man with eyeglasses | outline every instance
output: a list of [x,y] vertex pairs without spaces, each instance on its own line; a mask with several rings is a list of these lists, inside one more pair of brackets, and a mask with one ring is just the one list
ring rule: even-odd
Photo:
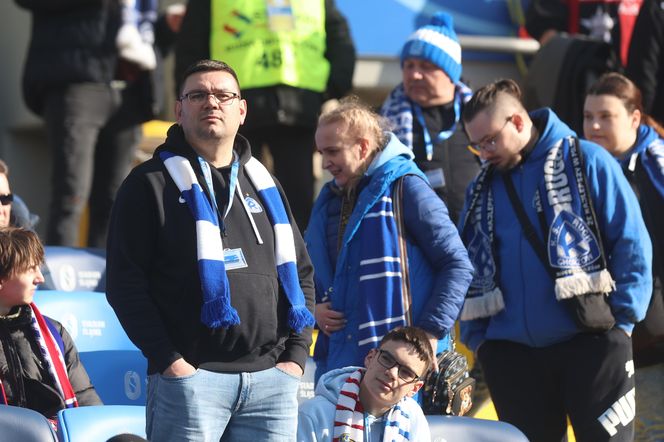
[[434,356],[426,334],[423,330],[415,327],[405,327],[392,330],[382,338],[379,348],[370,350],[365,359],[365,368],[349,367],[333,370],[322,376],[317,385],[314,398],[299,406],[297,442],[363,441],[368,442],[391,441],[430,441],[430,433],[426,419],[418,403],[411,398],[423,387],[425,375],[433,364]]
[[252,155],[249,142],[237,132],[249,112],[234,70],[221,61],[201,60],[186,70],[175,108],[177,124],[170,128],[165,143],[158,147],[152,159],[134,169],[121,186],[113,209],[107,252],[107,297],[131,340],[142,350],[148,361],[147,437],[156,441],[291,441],[297,418],[297,392],[311,341],[314,295],[311,263],[280,185]]
[[239,76],[243,95],[253,106],[239,132],[250,141],[253,156],[262,162],[265,148],[269,150],[274,172],[289,199],[295,220],[302,232],[307,225],[314,198],[315,180],[312,154],[315,150],[314,136],[318,116],[325,101],[342,97],[351,90],[356,55],[348,24],[333,0],[201,0],[187,2],[187,10],[175,47],[175,76],[178,81],[182,72],[193,62],[202,58],[222,58],[235,68]]
[[617,162],[603,148],[587,141],[579,141],[575,133],[548,108],[528,113],[522,105],[520,89],[513,80],[499,80],[476,91],[464,110],[463,119],[472,146],[487,163],[469,188],[459,228],[476,270],[461,315],[461,337],[479,360],[500,420],[514,424],[532,441],[563,441],[568,416],[578,441],[633,441],[635,408],[634,369],[630,336],[635,323],[644,318],[651,294],[652,247],[637,201]]
[[426,175],[432,187],[447,206],[451,220],[456,224],[464,202],[465,189],[479,171],[480,161],[467,150],[468,141],[462,126],[461,115],[465,103],[470,99],[472,92],[462,81],[461,47],[454,29],[452,16],[440,11],[432,17],[429,23],[415,31],[406,41],[401,53],[402,83],[394,88],[383,104],[381,113],[389,119],[394,126],[394,132],[400,140],[413,151],[417,165]]

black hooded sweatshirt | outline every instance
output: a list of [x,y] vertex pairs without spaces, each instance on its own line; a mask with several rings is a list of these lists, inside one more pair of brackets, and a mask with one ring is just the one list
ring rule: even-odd
[[[216,372],[251,372],[272,368],[277,362],[293,361],[304,367],[311,341],[311,329],[305,329],[300,335],[289,329],[287,317],[290,304],[277,278],[273,229],[263,204],[245,173],[244,166],[250,157],[250,146],[246,139],[237,134],[234,149],[240,159],[238,181],[244,199],[251,198],[254,209],[251,215],[264,244],[259,244],[248,215],[236,193],[230,211],[221,225],[224,249],[242,249],[248,267],[227,271],[231,295],[231,303],[240,316],[240,324],[229,328],[209,329],[201,321],[202,292],[197,262],[195,221],[176,186],[159,157],[159,152],[166,150],[189,159],[201,185],[209,196],[196,154],[186,141],[181,128],[175,124],[169,129],[166,142],[156,150],[153,158],[135,168],[119,189],[110,221],[107,251],[107,297],[129,337],[148,359],[148,374],[163,372],[172,362],[181,357],[194,366]],[[305,295],[307,307],[314,310],[313,268],[296,225],[293,229],[300,285]],[[214,192],[220,213],[224,213],[228,203],[230,167],[216,169],[211,166]],[[292,223],[292,217],[281,187],[277,184]]]

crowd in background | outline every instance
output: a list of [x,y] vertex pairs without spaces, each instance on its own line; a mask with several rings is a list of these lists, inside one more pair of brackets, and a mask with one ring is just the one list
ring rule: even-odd
[[[610,2],[530,1],[525,27],[544,49],[571,37],[570,53],[588,42],[574,34],[586,34],[614,56],[599,72],[575,66],[587,81],[582,90],[565,89],[566,104],[551,103],[552,109],[527,109],[519,86],[513,80],[498,80],[475,90],[463,80],[462,51],[451,14],[438,13],[406,39],[399,54],[402,78],[376,111],[350,96],[356,56],[349,25],[333,1],[193,1],[182,11],[161,12],[156,0],[71,1],[15,0],[32,14],[32,35],[22,83],[26,105],[43,119],[53,160],[50,213],[44,244],[76,246],[82,212],[89,206],[88,246],[107,248],[107,297],[128,335],[148,359],[147,435],[155,440],[237,440],[291,437],[298,424],[298,440],[333,440],[345,436],[374,441],[411,431],[421,441],[431,437],[415,398],[437,354],[450,348],[450,333],[460,320],[462,342],[473,352],[500,419],[513,424],[532,441],[561,441],[569,419],[578,440],[630,441],[664,438],[664,406],[658,393],[664,380],[664,237],[658,227],[664,220],[664,6],[657,0]],[[43,261],[43,251],[37,250],[23,262],[0,270],[1,327],[20,331],[21,358],[0,360],[3,402],[35,409],[50,418],[72,398],[82,405],[99,403],[83,369],[66,365],[70,380],[33,366],[18,378],[15,373],[45,330],[26,327],[39,310],[26,299],[16,302],[10,282],[24,273],[27,286],[37,286],[44,277],[27,271]],[[163,75],[176,75],[175,123],[150,160],[130,171],[143,123],[159,115],[164,96]],[[8,166],[0,160],[0,227],[33,230],[38,220],[10,190]],[[319,330],[314,353],[319,383],[314,400],[297,413],[296,395],[315,327]],[[316,149],[331,178],[315,196],[312,156]],[[37,394],[52,383],[63,399],[43,405]],[[2,336],[2,356],[17,345],[16,331]],[[163,56],[175,49],[175,74],[163,72]],[[267,148],[274,160],[270,171],[260,164]],[[45,367],[58,366],[47,352]],[[326,100],[340,101],[323,110]]]

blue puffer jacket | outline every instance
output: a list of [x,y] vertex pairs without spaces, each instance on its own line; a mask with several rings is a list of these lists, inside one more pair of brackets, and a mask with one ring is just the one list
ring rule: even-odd
[[358,310],[365,307],[358,304],[359,263],[360,259],[358,231],[363,216],[376,201],[398,178],[405,175],[403,193],[403,210],[406,229],[414,324],[445,341],[439,344],[439,349],[448,347],[447,336],[457,317],[466,292],[472,278],[472,266],[454,224],[450,221],[446,207],[427,183],[422,173],[415,165],[412,152],[392,135],[389,143],[373,162],[361,184],[361,190],[345,231],[342,248],[337,257],[337,240],[341,197],[334,191],[332,182],[326,184],[315,203],[305,239],[315,270],[317,302],[322,302],[324,294],[332,288],[330,299],[334,310],[343,312],[348,322],[345,328],[331,335],[329,340],[321,332],[316,347],[317,377],[332,369],[353,365],[362,366],[366,352],[359,349],[356,336],[358,325]]
[[[495,243],[499,272],[498,280],[506,308],[490,318],[461,322],[462,341],[474,351],[486,339],[507,340],[535,347],[542,347],[565,341],[579,333],[579,329],[563,304],[557,301],[554,292],[554,282],[526,238],[510,202],[500,174],[496,171],[491,182],[495,212]],[[618,327],[628,332],[644,317],[652,290],[651,266],[652,248],[638,202],[619,165],[608,152],[596,144],[581,140],[581,148],[585,164],[585,171],[601,234],[609,270],[616,283],[616,290],[611,292],[608,299]],[[543,165],[548,151],[564,137],[576,135],[548,109],[542,109],[529,114],[541,131],[540,139],[524,163],[509,171],[520,199],[540,238],[544,238],[536,212],[532,208],[537,186],[543,179]],[[467,206],[462,214],[461,223],[466,217]]]

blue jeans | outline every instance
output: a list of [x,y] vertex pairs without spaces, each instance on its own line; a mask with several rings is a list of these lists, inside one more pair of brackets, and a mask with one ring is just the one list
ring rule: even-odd
[[151,375],[148,382],[146,416],[146,433],[151,442],[174,441],[216,442],[221,441],[273,441],[277,442],[295,441],[297,422],[297,391],[300,379],[276,368],[250,373],[216,373],[200,369],[190,376],[170,378],[157,374]]

